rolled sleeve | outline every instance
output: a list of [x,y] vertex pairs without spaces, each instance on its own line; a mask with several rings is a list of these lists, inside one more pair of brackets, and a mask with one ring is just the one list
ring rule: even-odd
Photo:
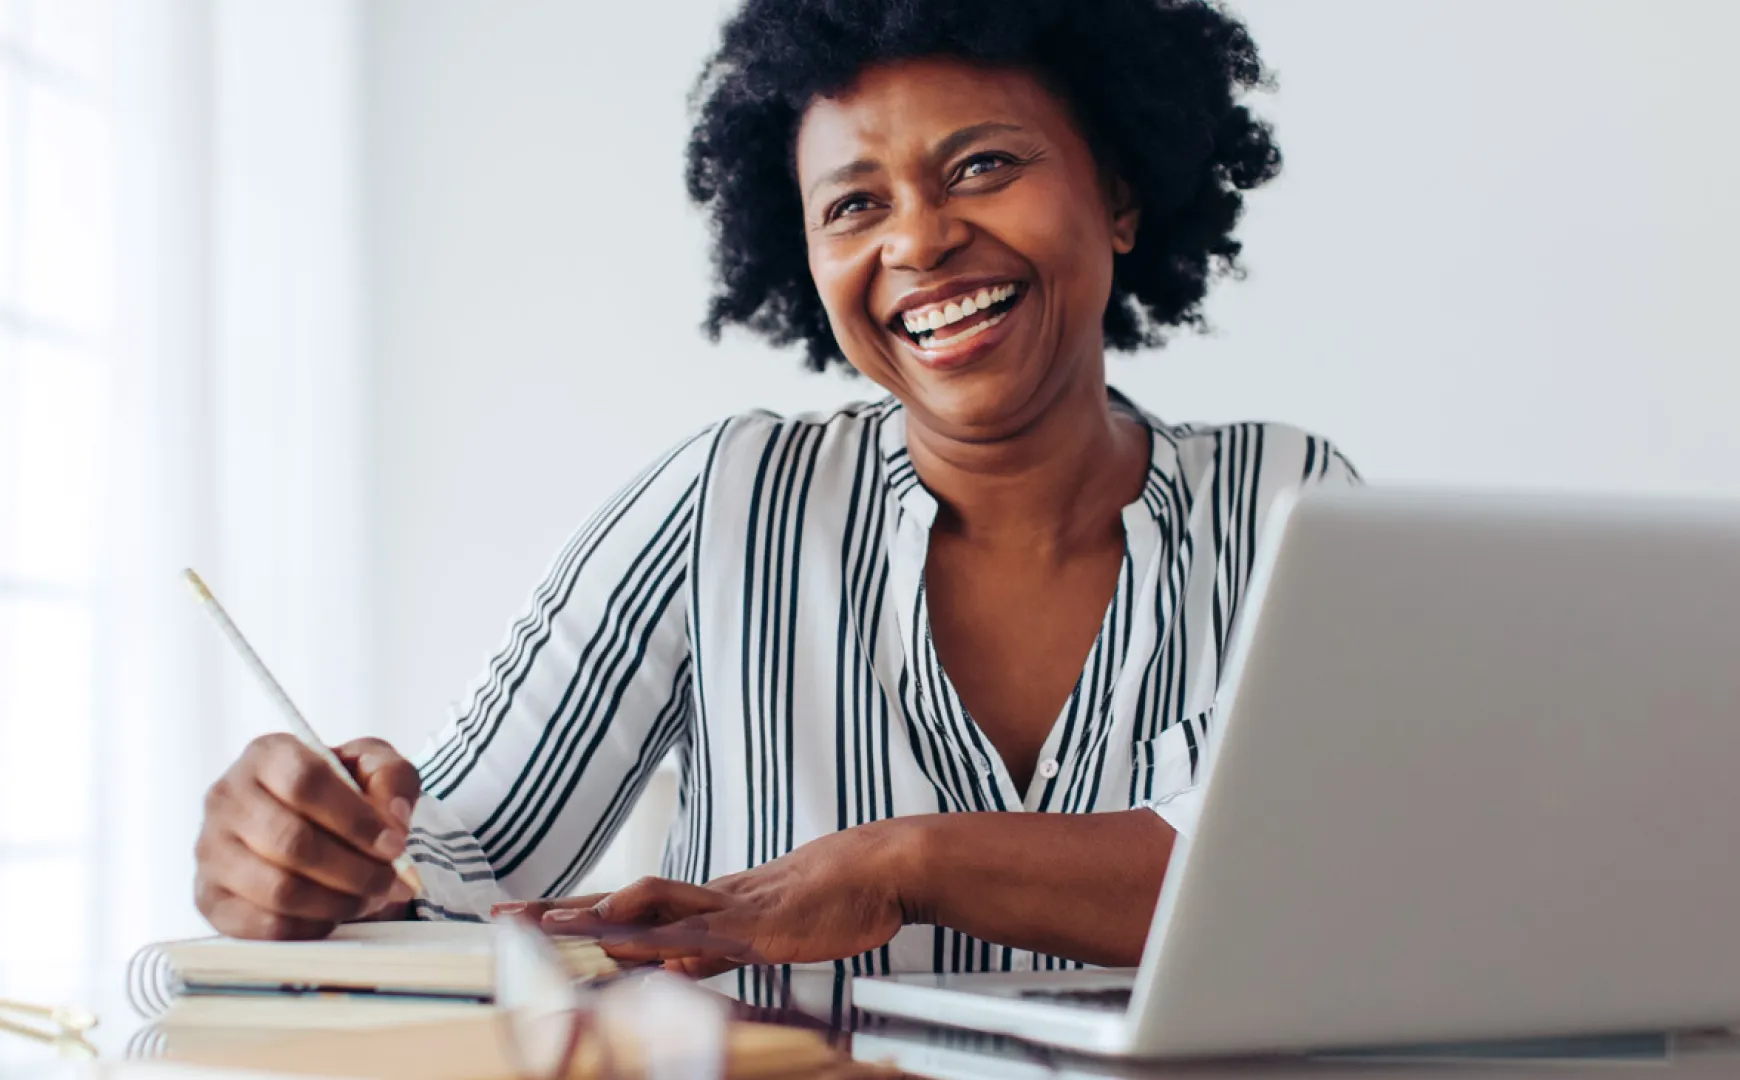
[[1142,801],[1138,805],[1152,810],[1172,827],[1177,835],[1187,837],[1194,834],[1205,789],[1203,785],[1196,785],[1156,798]]

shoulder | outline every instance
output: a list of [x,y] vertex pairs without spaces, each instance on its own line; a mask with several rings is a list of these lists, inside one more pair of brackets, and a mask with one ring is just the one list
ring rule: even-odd
[[[1191,484],[1213,480],[1251,485],[1270,495],[1320,484],[1358,484],[1361,478],[1351,462],[1331,438],[1285,422],[1251,421],[1222,424],[1170,424],[1144,413],[1158,445],[1164,443],[1181,477]],[[1157,444],[1156,459],[1163,457]]]
[[1239,574],[1250,569],[1243,559],[1279,508],[1306,489],[1359,484],[1358,474],[1331,439],[1287,423],[1253,421],[1227,424],[1168,424],[1149,418],[1155,444],[1150,487],[1158,504],[1172,503],[1176,528],[1188,528],[1200,543],[1216,547],[1224,554],[1239,555]]
[[831,411],[784,415],[765,410],[751,410],[727,416],[688,437],[664,455],[685,478],[697,480],[702,491],[741,491],[774,477],[784,485],[799,473],[829,483],[858,471],[881,474],[881,446],[885,422],[899,410],[892,398],[874,402],[852,403]]
[[884,420],[900,408],[892,397],[872,402],[853,402],[833,410],[786,415],[759,409],[742,412],[724,418],[709,427],[707,431],[722,433],[728,442],[759,442],[774,438],[801,436],[835,436],[877,431]]
[[856,452],[861,443],[873,443],[881,431],[883,422],[899,408],[891,398],[875,402],[855,402],[831,411],[784,415],[766,410],[750,410],[725,417],[690,438],[687,446],[705,445],[706,471],[715,473],[725,468],[735,473],[747,463],[780,453],[833,456],[846,449]]

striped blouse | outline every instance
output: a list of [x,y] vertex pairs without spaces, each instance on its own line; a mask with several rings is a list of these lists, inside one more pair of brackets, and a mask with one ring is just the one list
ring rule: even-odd
[[[1076,687],[1054,723],[1028,789],[1020,790],[952,687],[929,636],[923,568],[937,505],[907,456],[904,410],[891,399],[820,416],[737,415],[685,441],[647,468],[573,535],[457,714],[417,761],[426,791],[411,846],[429,886],[425,917],[475,914],[485,897],[474,885],[495,882],[515,897],[570,894],[613,837],[663,757],[676,754],[679,802],[663,856],[663,875],[697,883],[760,865],[824,834],[890,816],[957,811],[1098,812],[1150,806],[1182,833],[1192,830],[1201,792],[1192,781],[1214,729],[1212,707],[1260,533],[1278,496],[1308,484],[1354,482],[1356,473],[1328,441],[1282,425],[1169,426],[1113,397],[1151,429],[1152,456],[1142,495],[1121,512],[1127,541],[1118,583]],[[890,944],[841,964],[855,973],[1051,968],[1064,962],[937,927],[906,926]]]

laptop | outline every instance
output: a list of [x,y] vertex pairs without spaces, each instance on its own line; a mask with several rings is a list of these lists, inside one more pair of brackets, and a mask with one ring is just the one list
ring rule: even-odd
[[[1732,1035],[1678,1036],[1658,1032],[1428,1045],[1378,1050],[1328,1050],[1293,1059],[1266,1059],[1280,1068],[1261,1071],[1272,1080],[1307,1076],[1314,1080],[1372,1080],[1375,1071],[1387,1080],[1456,1080],[1446,1072],[1452,1066],[1481,1067],[1481,1080],[1524,1074],[1539,1078],[1548,1066],[1560,1077],[1576,1077],[1600,1070],[1649,1068],[1653,1080],[1692,1075],[1729,1078],[1740,1074],[1740,1038]],[[946,1080],[1153,1080],[1156,1076],[1183,1078],[1177,1063],[1168,1066],[1134,1058],[1097,1056],[1043,1046],[1002,1035],[881,1018],[860,1024],[851,1036],[850,1049],[854,1062],[891,1067],[901,1075]],[[1251,1075],[1238,1067],[1252,1060],[1222,1058],[1188,1075],[1221,1077]]]
[[1261,544],[1219,699],[1219,740],[1203,765],[1204,800],[1195,835],[1176,844],[1139,969],[995,974],[894,975],[853,980],[857,1008],[1111,1056],[1180,1057],[1539,1036],[1721,1027],[1740,1020],[1740,504],[1372,489],[1311,493],[1280,511]]

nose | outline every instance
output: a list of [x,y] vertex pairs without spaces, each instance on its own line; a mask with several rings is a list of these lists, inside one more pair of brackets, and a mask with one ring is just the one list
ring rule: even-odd
[[882,262],[886,268],[921,272],[936,269],[971,240],[970,226],[944,208],[923,200],[907,200],[896,212],[889,224],[882,251]]

